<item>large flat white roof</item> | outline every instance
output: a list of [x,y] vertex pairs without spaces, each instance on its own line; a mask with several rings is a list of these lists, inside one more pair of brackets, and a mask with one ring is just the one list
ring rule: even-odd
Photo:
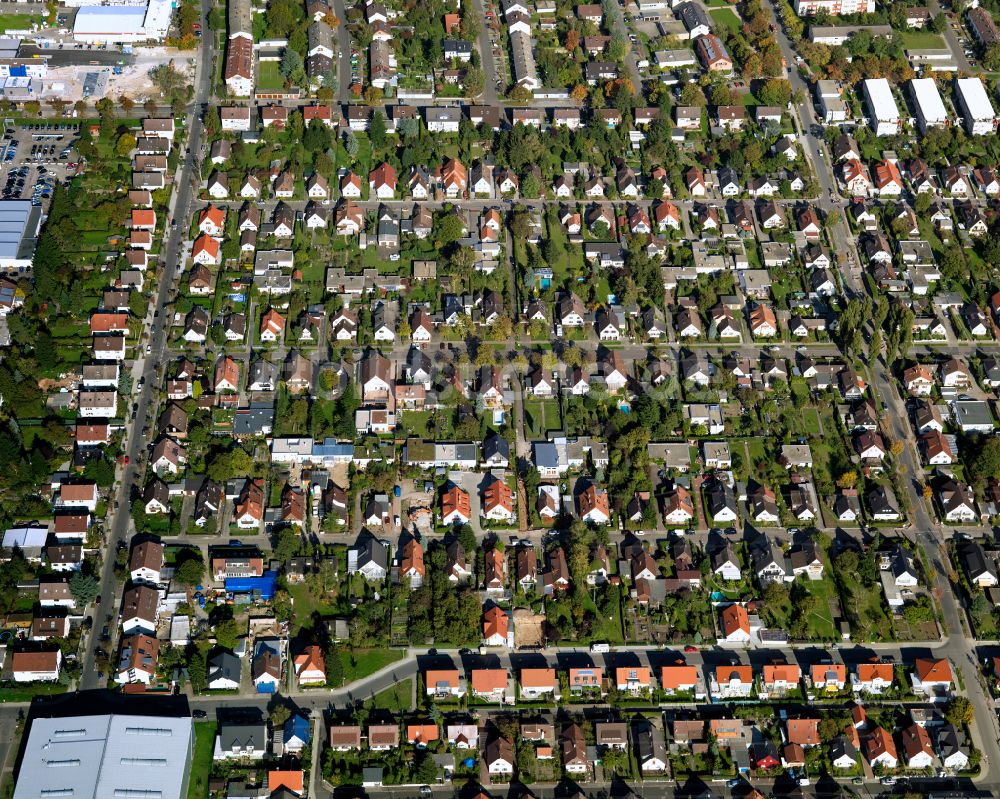
[[957,89],[961,96],[968,113],[976,120],[993,119],[995,116],[995,112],[981,79],[973,77],[961,78],[956,81]]
[[190,717],[171,717],[107,714],[60,718],[37,718],[33,719],[14,793],[14,799],[185,799],[193,731]]
[[884,121],[895,121],[899,119],[899,112],[888,80],[883,78],[877,79],[866,79],[863,85],[869,101],[870,111],[876,119]]
[[146,6],[88,6],[80,9],[77,13],[74,25],[74,35],[109,36],[123,34],[137,35],[142,32],[147,11]]
[[34,239],[37,235],[40,222],[40,209],[33,206],[29,200],[0,200],[0,258],[12,259],[17,258],[30,258],[34,247]]
[[172,5],[171,0],[150,0],[146,8],[143,24],[145,31],[150,38],[159,38],[165,36],[170,24],[172,13]]
[[910,87],[915,101],[923,118],[927,122],[945,122],[947,118],[947,112],[934,80],[929,78],[911,80]]

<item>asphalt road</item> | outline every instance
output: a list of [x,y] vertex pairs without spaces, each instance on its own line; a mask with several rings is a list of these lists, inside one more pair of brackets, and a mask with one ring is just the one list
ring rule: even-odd
[[337,57],[338,71],[338,95],[341,103],[346,104],[350,101],[351,67],[350,59],[351,53],[351,36],[346,24],[347,20],[345,6],[343,0],[333,0],[334,13],[340,23],[335,33],[338,43],[338,53]]
[[[159,260],[162,265],[159,288],[154,307],[159,312],[147,337],[140,339],[140,348],[148,341],[152,351],[143,360],[144,385],[135,402],[135,419],[126,425],[127,454],[130,462],[123,470],[107,527],[110,532],[100,583],[99,599],[94,614],[94,632],[100,631],[109,615],[113,641],[101,644],[113,661],[117,634],[118,586],[114,573],[115,551],[119,543],[127,543],[130,523],[130,504],[134,487],[140,486],[145,467],[138,462],[140,454],[145,455],[148,442],[142,434],[145,421],[154,410],[159,388],[157,369],[163,356],[167,337],[166,310],[178,262],[192,195],[192,179],[198,175],[202,138],[201,105],[209,100],[211,92],[212,36],[202,38],[202,57],[199,63],[199,79],[193,103],[189,107],[187,121],[187,155],[183,161],[168,220],[178,219],[182,222],[174,229],[168,228],[166,243]],[[95,667],[94,649],[97,642],[92,639],[87,644],[82,662],[81,689],[99,688],[104,682]],[[202,15],[206,16],[211,7],[208,0],[202,0]]]
[[[964,54],[964,49],[957,35],[951,25],[952,20],[948,18],[948,23],[945,28],[943,35],[947,44],[953,55],[959,71],[964,72],[971,72],[972,68],[968,60]],[[932,17],[936,17],[942,10],[938,0],[928,0],[927,7]],[[956,18],[961,24],[962,15],[957,15]]]
[[499,95],[496,86],[498,75],[490,40],[490,30],[487,24],[484,0],[471,0],[477,10],[481,20],[481,30],[478,40],[479,46],[481,67],[484,75],[484,90],[479,99],[484,105],[496,105],[499,101]]

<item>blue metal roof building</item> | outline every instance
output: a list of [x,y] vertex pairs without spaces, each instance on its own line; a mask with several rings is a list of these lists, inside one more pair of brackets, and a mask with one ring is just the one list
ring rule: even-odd
[[227,592],[238,593],[253,593],[263,600],[268,601],[274,597],[278,574],[274,571],[269,570],[259,577],[250,577],[228,578],[225,582],[225,588]]

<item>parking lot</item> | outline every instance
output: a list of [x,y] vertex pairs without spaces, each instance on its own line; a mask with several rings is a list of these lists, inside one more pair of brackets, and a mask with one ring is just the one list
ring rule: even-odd
[[74,123],[29,125],[16,128],[7,127],[0,143],[0,177],[3,181],[0,195],[4,199],[30,199],[34,205],[39,206],[51,197],[57,181],[63,180],[75,172],[77,165],[72,144],[78,134],[78,126]]

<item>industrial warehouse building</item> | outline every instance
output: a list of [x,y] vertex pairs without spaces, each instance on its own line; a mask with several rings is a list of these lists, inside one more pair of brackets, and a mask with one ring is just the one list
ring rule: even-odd
[[172,0],[150,0],[142,5],[85,6],[77,12],[73,34],[76,41],[94,45],[130,43],[149,41],[162,41],[165,37],[171,21],[172,9]]
[[30,270],[41,220],[41,208],[32,205],[30,200],[0,200],[0,272],[21,273]]
[[101,714],[60,718],[37,718],[32,721],[14,791],[14,799],[50,799],[54,797],[71,797],[75,799],[107,799],[111,797],[152,797],[158,799],[186,799],[193,743],[193,731],[191,717],[166,717],[142,715]]

